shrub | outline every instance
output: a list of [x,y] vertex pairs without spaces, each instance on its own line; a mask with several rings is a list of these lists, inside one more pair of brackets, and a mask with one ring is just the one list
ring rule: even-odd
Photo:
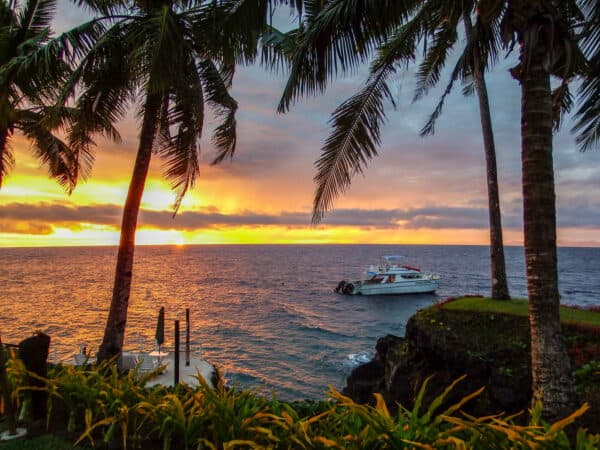
[[227,389],[220,383],[216,389],[210,389],[201,379],[198,388],[180,384],[174,388],[145,388],[146,376],[140,377],[135,371],[122,378],[111,364],[96,368],[60,367],[44,382],[53,402],[62,402],[69,408],[69,427],[76,432],[76,441],[94,445],[100,440],[125,449],[161,445],[165,449],[223,449],[246,448],[317,449],[323,448],[354,449],[413,448],[466,449],[540,448],[567,449],[573,445],[579,450],[599,448],[600,437],[579,429],[572,443],[563,430],[589,409],[586,404],[567,417],[553,424],[542,422],[540,404],[529,412],[529,421],[526,425],[514,423],[517,416],[498,415],[485,417],[474,417],[461,412],[464,405],[482,392],[483,388],[466,396],[454,404],[441,410],[449,393],[464,377],[457,379],[425,409],[423,402],[429,379],[422,386],[411,411],[399,405],[398,412],[391,415],[381,395],[375,394],[375,406],[358,404],[331,388],[328,401],[285,402],[275,398],[270,400],[250,390]]

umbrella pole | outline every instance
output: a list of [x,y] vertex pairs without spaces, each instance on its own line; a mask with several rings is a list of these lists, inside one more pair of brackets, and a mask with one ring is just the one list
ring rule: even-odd
[[174,353],[174,385],[177,385],[179,382],[179,376],[180,354],[180,324],[179,320],[175,320],[174,345],[175,346]]
[[189,308],[186,308],[186,333],[185,354],[185,362],[186,366],[190,366],[190,312]]

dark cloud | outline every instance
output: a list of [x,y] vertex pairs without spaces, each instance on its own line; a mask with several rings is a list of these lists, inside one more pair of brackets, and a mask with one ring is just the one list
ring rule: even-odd
[[31,223],[64,224],[78,224],[82,222],[100,224],[117,227],[121,219],[121,207],[106,204],[89,206],[69,206],[61,204],[51,203],[28,204],[22,203],[11,203],[0,207],[0,220],[7,220],[27,222]]
[[[338,227],[342,226],[381,229],[405,228],[410,229],[484,229],[488,227],[488,213],[485,205],[459,207],[430,206],[418,208],[402,209],[339,209],[326,214],[321,226]],[[5,233],[47,234],[51,232],[50,224],[78,227],[83,223],[109,226],[117,229],[120,223],[122,210],[120,206],[107,204],[80,206],[69,206],[52,203],[26,204],[21,203],[11,203],[0,207],[0,224]],[[278,214],[262,214],[247,210],[232,214],[223,214],[215,206],[209,206],[200,211],[185,211],[173,218],[171,211],[158,211],[144,210],[140,212],[139,226],[163,229],[174,229],[189,231],[226,227],[249,226],[255,227],[266,226],[307,227],[311,224],[311,212],[295,211],[284,211]],[[558,214],[558,226],[597,229],[600,225],[600,204],[582,200],[562,207]],[[514,200],[503,205],[503,225],[505,229],[518,230],[522,229],[521,208],[520,201]]]

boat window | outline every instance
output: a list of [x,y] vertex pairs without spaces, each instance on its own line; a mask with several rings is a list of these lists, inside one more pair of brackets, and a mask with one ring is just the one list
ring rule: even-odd
[[415,279],[420,278],[420,275],[418,274],[404,274],[400,276],[404,279]]

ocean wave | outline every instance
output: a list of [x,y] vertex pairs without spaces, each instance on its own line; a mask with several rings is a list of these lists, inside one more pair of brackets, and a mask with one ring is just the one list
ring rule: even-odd
[[356,353],[352,353],[347,356],[347,365],[353,368],[371,361],[373,357],[373,353],[369,351],[361,351]]

